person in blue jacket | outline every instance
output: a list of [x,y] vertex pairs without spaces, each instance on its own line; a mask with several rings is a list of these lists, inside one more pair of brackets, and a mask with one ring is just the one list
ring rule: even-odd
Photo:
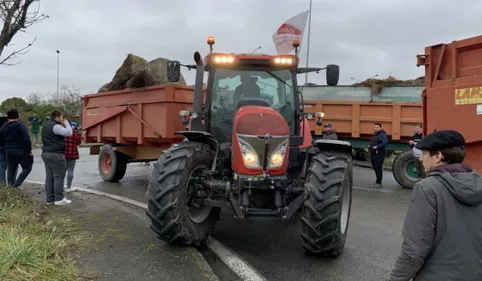
[[377,122],[378,123],[374,123],[374,133],[371,140],[368,148],[371,158],[371,163],[376,175],[376,180],[375,184],[371,185],[370,188],[383,188],[382,182],[383,174],[383,165],[386,155],[386,149],[388,141],[386,133],[382,128],[382,124]]

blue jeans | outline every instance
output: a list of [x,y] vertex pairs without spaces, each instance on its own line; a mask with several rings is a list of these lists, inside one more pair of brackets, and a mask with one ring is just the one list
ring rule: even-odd
[[6,176],[7,164],[6,157],[4,152],[0,152],[0,185],[5,185],[6,183]]

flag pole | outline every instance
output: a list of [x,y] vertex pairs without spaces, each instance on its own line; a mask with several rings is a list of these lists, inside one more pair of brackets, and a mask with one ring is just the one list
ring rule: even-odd
[[[310,40],[311,22],[311,18],[312,4],[312,0],[310,0],[309,8],[309,12],[308,29],[307,46],[307,52],[306,67],[308,67],[309,63],[310,44]],[[308,79],[308,73],[306,73],[305,76],[305,84],[307,83]]]

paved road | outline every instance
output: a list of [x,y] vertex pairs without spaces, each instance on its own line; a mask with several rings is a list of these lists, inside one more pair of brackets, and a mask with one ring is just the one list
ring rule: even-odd
[[[388,273],[398,253],[401,241],[400,235],[407,204],[410,196],[410,191],[401,189],[389,172],[385,172],[384,179],[385,188],[381,191],[372,191],[367,188],[374,180],[374,172],[368,168],[355,167],[355,185],[352,214],[345,252],[339,259],[333,260],[316,259],[306,255],[301,246],[299,231],[300,227],[299,219],[290,222],[266,221],[235,221],[229,211],[224,213],[214,235],[215,238],[229,247],[244,258],[269,280],[283,281],[294,280],[344,280],[384,280]],[[81,160],[78,161],[75,173],[74,185],[86,187],[123,196],[145,202],[144,196],[147,186],[147,176],[151,170],[151,166],[143,164],[131,164],[125,177],[120,183],[106,183],[101,181],[97,171],[97,156],[90,156],[87,149],[81,149]],[[43,164],[36,150],[34,169],[28,179],[34,181],[44,181]]]

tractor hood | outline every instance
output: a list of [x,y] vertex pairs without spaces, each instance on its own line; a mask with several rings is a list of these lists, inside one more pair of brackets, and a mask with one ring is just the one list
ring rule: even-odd
[[257,174],[267,172],[277,174],[282,174],[286,173],[288,155],[289,139],[290,132],[288,125],[283,117],[275,110],[269,107],[259,106],[243,106],[237,111],[233,125],[233,147],[232,166],[236,172],[244,174]]

